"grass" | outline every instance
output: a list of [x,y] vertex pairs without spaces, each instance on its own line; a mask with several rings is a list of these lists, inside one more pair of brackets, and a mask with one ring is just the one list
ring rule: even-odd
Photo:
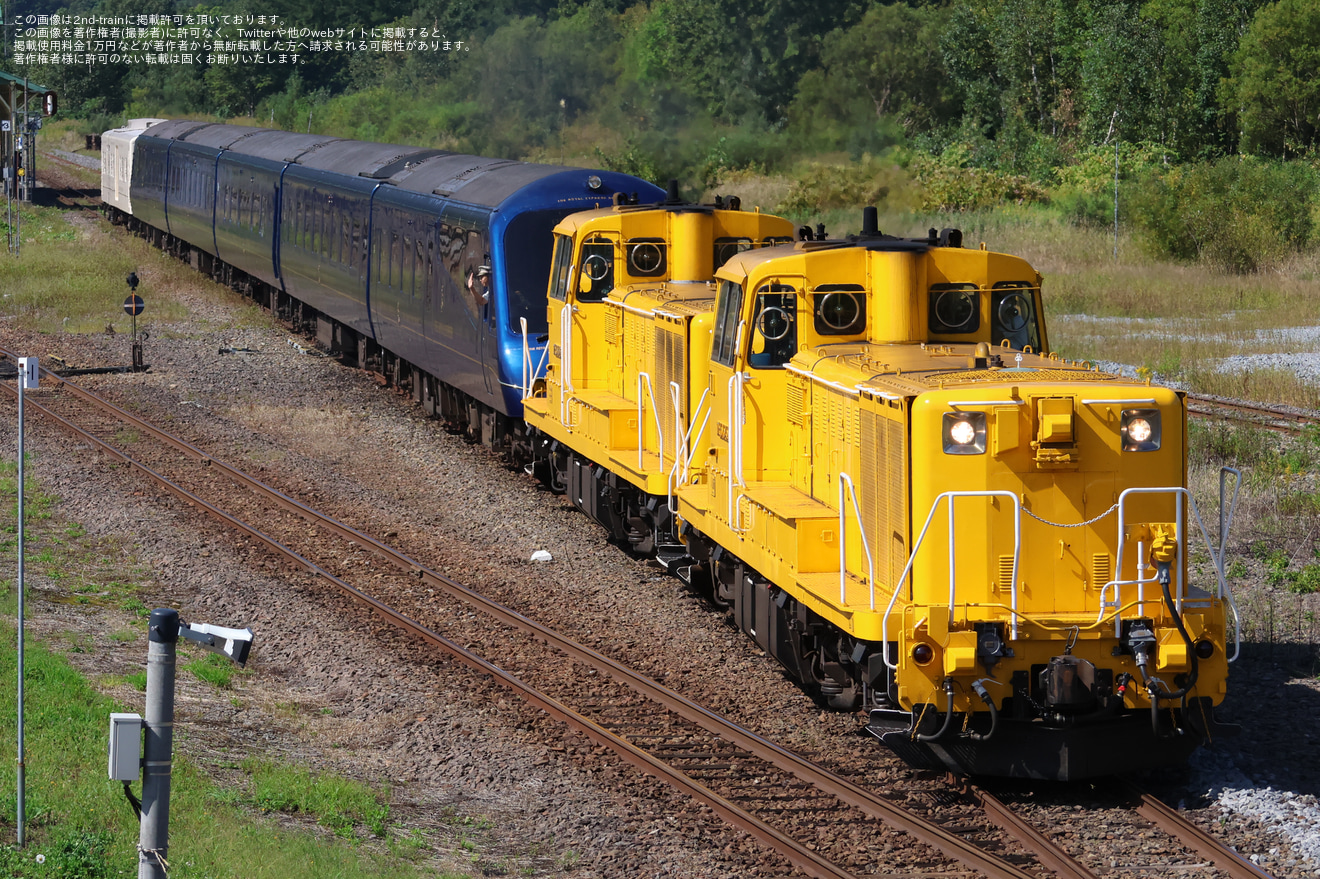
[[1272,655],[1279,651],[1301,658],[1314,656],[1320,635],[1320,430],[1311,430],[1298,437],[1289,437],[1252,427],[1194,421],[1189,426],[1189,485],[1208,527],[1214,529],[1217,523],[1219,472],[1224,465],[1242,470],[1243,481],[1229,543],[1226,574],[1236,596],[1242,619],[1244,641]]
[[251,758],[243,762],[242,768],[249,778],[252,791],[244,797],[261,811],[313,815],[320,824],[340,836],[353,838],[356,828],[362,827],[378,838],[386,834],[389,819],[388,790],[379,792],[359,782],[335,776],[313,773],[304,767],[281,765],[257,758]]
[[182,667],[199,679],[221,689],[225,689],[230,687],[235,676],[242,672],[226,657],[211,653],[204,653],[198,659],[185,663]]

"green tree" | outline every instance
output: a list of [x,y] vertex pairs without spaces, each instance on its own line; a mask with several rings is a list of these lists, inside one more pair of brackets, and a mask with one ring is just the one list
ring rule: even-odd
[[1301,154],[1316,149],[1320,128],[1320,6],[1312,0],[1280,0],[1258,11],[1230,62],[1231,77],[1223,85],[1223,99],[1236,115],[1241,131],[1240,149],[1250,152],[1258,151],[1281,156]]
[[927,130],[950,119],[955,108],[939,51],[939,40],[949,16],[945,7],[910,7],[904,4],[872,7],[854,27],[834,31],[824,38],[820,68],[803,75],[787,117],[794,132],[824,149],[848,147],[856,154],[876,150],[910,132]]
[[1267,0],[1199,0],[1196,4],[1196,47],[1190,72],[1194,78],[1194,119],[1200,155],[1220,155],[1234,148],[1237,135],[1221,102],[1221,91],[1229,73],[1229,62],[1257,11]]

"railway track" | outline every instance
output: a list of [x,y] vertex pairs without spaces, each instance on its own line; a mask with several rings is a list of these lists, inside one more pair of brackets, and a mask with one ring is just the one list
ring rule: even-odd
[[1293,436],[1301,435],[1320,422],[1320,413],[1295,407],[1274,406],[1210,395],[1187,393],[1188,411],[1193,415],[1206,419],[1231,421]]
[[[616,662],[462,586],[350,526],[330,518],[71,383],[54,377],[48,389],[29,395],[28,406],[53,419],[104,454],[150,478],[165,489],[314,574],[412,636],[449,653],[645,773],[658,777],[712,810],[808,876],[863,876],[894,867],[894,852],[915,872],[948,870],[951,864],[991,877],[1035,877],[1047,871],[1064,876],[1095,876],[1039,830],[1035,830],[989,794],[972,787],[960,792],[950,788],[937,818],[925,817],[774,744]],[[446,632],[435,622],[414,619],[394,607],[396,598],[440,592],[476,611],[490,623]],[[558,659],[507,649],[509,631],[554,651]],[[109,439],[127,429],[156,443],[135,442],[132,457]],[[256,493],[259,503],[235,503],[235,489]],[[237,506],[261,515],[261,522],[245,521],[231,511]],[[1208,837],[1187,846],[1192,852],[1219,845]],[[480,654],[517,657],[496,666]],[[568,668],[566,676],[544,676],[546,667]],[[1263,876],[1259,871],[1233,872],[1230,868],[1223,876]],[[1227,864],[1245,862],[1219,851]],[[1143,805],[1155,814],[1157,800]]]

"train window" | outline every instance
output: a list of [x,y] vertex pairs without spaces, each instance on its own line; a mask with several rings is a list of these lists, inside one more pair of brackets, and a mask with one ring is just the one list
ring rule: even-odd
[[748,359],[749,366],[760,368],[779,368],[789,361],[796,352],[797,345],[796,316],[797,291],[794,287],[782,284],[767,284],[758,288],[752,325],[751,350]]
[[414,282],[414,266],[413,243],[411,236],[404,235],[402,239],[402,258],[400,264],[400,288],[410,293]]
[[566,301],[569,276],[572,269],[572,238],[562,235],[556,235],[551,274],[551,281],[549,293],[550,297],[559,301]]
[[819,335],[853,335],[863,333],[866,327],[866,304],[865,287],[853,284],[828,284],[817,287],[813,293],[812,300],[815,332]]
[[355,217],[352,222],[352,244],[350,254],[351,264],[356,267],[360,267],[362,262],[361,258],[362,242],[362,226],[360,220]]
[[976,332],[980,325],[981,300],[977,285],[968,283],[946,283],[931,285],[929,292],[929,314],[928,318],[929,332],[937,334],[963,334]]
[[629,240],[626,247],[628,270],[629,274],[639,277],[662,277],[667,271],[667,246],[663,238],[637,238]]
[[991,299],[992,344],[999,345],[1006,340],[1012,348],[1023,349],[1028,346],[1039,352],[1039,324],[1035,311],[1033,297],[1034,286],[1026,282],[1000,282],[993,285]]
[[313,192],[307,201],[308,215],[308,248],[311,252],[319,254],[322,246],[322,226],[324,207],[317,193]]
[[721,237],[716,239],[714,246],[714,268],[717,269],[724,265],[728,260],[737,254],[751,249],[753,245],[750,238],[742,237]]
[[582,247],[580,256],[581,274],[590,284],[584,283],[580,278],[578,299],[585,302],[598,302],[603,300],[614,287],[614,240],[597,234],[585,241]]
[[416,295],[417,285],[417,277],[420,276],[424,285],[428,274],[427,267],[428,262],[425,248],[420,237],[415,240],[415,247],[413,264],[413,294]]
[[401,280],[402,274],[400,261],[399,236],[397,231],[392,230],[387,261],[387,285],[391,287],[401,287]]
[[370,259],[375,268],[375,280],[379,283],[383,283],[382,249],[381,245],[384,234],[383,230],[378,230],[373,238]]
[[719,289],[711,359],[726,366],[733,366],[735,354],[737,350],[737,339],[743,299],[743,289],[741,285],[728,281],[722,281]]

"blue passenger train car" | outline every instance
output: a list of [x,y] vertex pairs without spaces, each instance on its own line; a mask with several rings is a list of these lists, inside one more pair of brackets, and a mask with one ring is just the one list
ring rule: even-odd
[[[316,331],[326,345],[362,360],[375,356],[390,361],[395,378],[411,381],[418,399],[440,410],[466,407],[488,431],[519,430],[523,396],[542,364],[546,333],[546,297],[553,227],[567,214],[610,204],[618,194],[630,201],[652,202],[664,199],[664,191],[639,178],[618,173],[468,156],[439,150],[193,121],[162,121],[124,134],[132,150],[129,212],[115,206],[108,209],[217,278],[240,287],[281,314]],[[493,445],[504,444],[488,434],[482,438]]]

